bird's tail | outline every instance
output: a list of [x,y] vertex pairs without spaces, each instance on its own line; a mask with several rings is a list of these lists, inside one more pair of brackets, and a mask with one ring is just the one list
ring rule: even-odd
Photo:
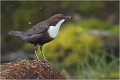
[[22,33],[19,31],[11,31],[10,30],[9,35],[18,36],[18,37],[22,36]]

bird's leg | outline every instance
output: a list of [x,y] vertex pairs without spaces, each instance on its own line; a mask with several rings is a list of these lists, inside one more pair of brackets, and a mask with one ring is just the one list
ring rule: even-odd
[[45,61],[47,61],[44,55],[44,53],[42,49],[42,46],[40,46],[40,49],[42,54]]
[[34,45],[34,50],[36,55],[37,61],[38,61],[42,64],[44,64],[38,57],[36,49],[36,45]]
[[44,53],[42,49],[43,46],[40,46],[40,50],[43,56],[44,60],[44,62],[40,62],[44,64],[44,67],[48,68],[49,66],[50,68],[50,64],[46,59],[44,55]]
[[34,45],[34,49],[37,60],[40,61],[37,54],[36,49],[36,45]]

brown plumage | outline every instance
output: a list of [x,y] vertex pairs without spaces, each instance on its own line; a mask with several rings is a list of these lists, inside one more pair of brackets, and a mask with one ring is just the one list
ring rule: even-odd
[[72,18],[69,16],[65,16],[61,14],[57,14],[55,15],[54,15],[48,19],[41,22],[35,25],[31,28],[25,31],[10,31],[9,34],[10,35],[16,36],[25,41],[29,43],[34,44],[35,53],[38,60],[39,60],[36,52],[36,46],[37,44],[40,45],[40,49],[42,53],[45,60],[46,60],[44,56],[44,54],[42,50],[42,46],[46,43],[52,41],[54,38],[49,35],[48,30],[50,27],[51,26],[56,26],[57,23],[63,19],[65,19],[66,20]]

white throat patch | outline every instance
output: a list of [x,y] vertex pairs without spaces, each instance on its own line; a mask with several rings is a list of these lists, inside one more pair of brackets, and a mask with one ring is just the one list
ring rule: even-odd
[[49,35],[51,38],[55,38],[57,36],[59,29],[61,25],[65,20],[66,19],[62,19],[62,20],[58,22],[55,26],[50,26],[47,32],[49,33]]

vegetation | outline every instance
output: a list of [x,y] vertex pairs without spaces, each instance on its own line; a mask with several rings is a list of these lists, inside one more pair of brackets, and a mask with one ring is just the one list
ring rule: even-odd
[[[82,27],[83,23],[80,24],[68,23],[63,26],[64,28],[61,29],[56,39],[53,41],[45,45],[44,44],[43,50],[48,60],[49,61],[57,67],[63,70],[64,73],[64,70],[66,74],[69,75],[70,78],[104,78],[118,78],[119,76],[118,65],[119,67],[118,61],[118,57],[117,57],[111,53],[106,52],[104,48],[104,45],[101,39],[97,36],[90,35],[86,33],[87,29],[89,29],[90,28]],[[25,45],[24,43],[23,50],[24,50],[29,52],[31,49],[31,53],[33,50],[31,44],[26,43]],[[38,45],[38,53],[41,60],[43,58]],[[110,64],[107,60],[107,58],[108,56],[111,60]],[[99,24],[99,25],[104,25],[99,23],[101,23],[101,20],[98,24],[94,24],[95,26]],[[87,24],[89,24],[90,23],[87,19],[86,23]],[[93,26],[94,25],[90,25],[89,27]],[[109,23],[108,25],[105,26],[109,26]],[[111,27],[113,27],[112,25]],[[88,23],[87,22],[88,21]]]
[[[65,1],[55,2],[57,1],[46,2],[42,1],[42,2],[33,1],[27,2],[29,1],[23,1],[17,2],[12,1],[14,2],[2,2],[2,54],[7,54],[10,52],[16,52],[21,50],[27,54],[33,54],[33,45],[29,44],[30,43],[25,43],[17,38],[8,36],[8,32],[11,30],[23,30],[27,29],[37,23],[49,17],[54,14],[59,13],[74,15],[78,13],[80,18],[76,21],[74,21],[74,19],[63,24],[58,35],[55,40],[49,43],[44,45],[43,50],[48,61],[53,65],[59,69],[66,74],[69,78],[74,79],[80,79],[78,78],[87,79],[96,79],[111,78],[115,79],[119,78],[119,57],[115,55],[115,54],[119,55],[118,46],[119,25],[118,24],[119,21],[117,17],[119,16],[118,11],[119,5],[117,1],[110,1],[106,2],[106,1],[102,2],[98,1],[90,2],[92,1],[73,1],[71,2]],[[106,31],[111,33],[112,34],[104,35],[94,35],[88,32],[92,30],[96,30],[99,31],[104,34],[104,33],[100,31]],[[38,52],[37,50],[40,59],[42,59],[43,58],[38,45]],[[107,48],[111,50],[109,52]]]

